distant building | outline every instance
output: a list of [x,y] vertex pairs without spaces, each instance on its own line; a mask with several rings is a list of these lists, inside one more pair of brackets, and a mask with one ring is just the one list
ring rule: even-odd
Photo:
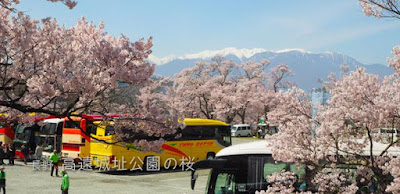
[[325,88],[313,88],[311,91],[311,98],[313,105],[313,107],[312,114],[315,115],[317,111],[317,104],[327,105],[327,102],[330,97],[329,93],[328,92]]

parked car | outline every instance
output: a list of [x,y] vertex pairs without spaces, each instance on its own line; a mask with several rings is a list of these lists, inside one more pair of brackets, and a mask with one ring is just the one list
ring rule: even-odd
[[231,136],[236,137],[241,137],[245,136],[250,137],[251,135],[251,128],[249,124],[239,124],[237,125],[233,125],[231,128]]

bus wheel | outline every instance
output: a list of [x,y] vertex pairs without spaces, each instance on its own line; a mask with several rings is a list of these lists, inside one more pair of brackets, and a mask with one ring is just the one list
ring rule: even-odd
[[239,135],[238,133],[237,137],[241,137],[240,133]]
[[208,153],[207,154],[206,160],[207,158],[207,160],[211,160],[215,158],[215,153],[214,152],[210,152]]
[[252,136],[251,135],[250,132],[247,136],[248,137]]

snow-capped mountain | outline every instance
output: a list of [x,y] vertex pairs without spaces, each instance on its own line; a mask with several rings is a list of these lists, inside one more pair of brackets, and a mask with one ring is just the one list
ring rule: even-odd
[[350,66],[350,70],[354,70],[358,66],[366,67],[367,71],[368,72],[380,75],[382,77],[393,73],[393,70],[387,66],[378,64],[372,65],[365,65],[353,58],[346,55],[334,52],[315,53],[301,49],[287,49],[275,51],[270,51],[261,48],[251,49],[247,49],[225,48],[225,49],[214,51],[207,50],[199,53],[186,55],[178,57],[172,56],[162,58],[158,58],[150,55],[149,60],[157,65],[154,73],[170,77],[186,68],[194,67],[195,62],[204,60],[209,61],[215,56],[219,55],[227,59],[240,63],[252,60],[258,62],[264,59],[268,59],[271,65],[265,70],[269,72],[269,68],[274,67],[280,64],[286,64],[294,71],[295,75],[290,79],[295,82],[301,88],[308,90],[314,87],[318,87],[322,86],[318,83],[317,79],[326,79],[331,72],[339,74],[341,65],[346,64]]
[[[216,56],[220,56],[225,57],[229,55],[233,55],[240,59],[244,59],[249,58],[259,53],[268,52],[266,50],[262,48],[246,49],[238,49],[233,47],[229,47],[221,50],[207,50],[197,53],[193,54],[189,54],[182,56],[168,56],[161,58],[155,57],[157,56],[151,55],[149,56],[149,60],[157,65],[163,65],[172,61],[177,60],[183,60],[198,59],[207,60],[211,59]],[[297,51],[303,53],[312,53],[303,49],[282,49],[284,50],[272,51],[268,51],[269,52],[279,53],[283,53],[293,51]]]
[[197,53],[193,54],[189,54],[182,56],[177,57],[175,56],[169,56],[161,58],[155,57],[157,56],[151,55],[149,56],[149,60],[154,63],[158,65],[162,65],[170,62],[176,60],[181,60],[200,59],[205,60],[213,58],[215,56],[222,56],[224,57],[228,55],[233,55],[239,58],[249,58],[255,54],[265,52],[266,50],[261,48],[249,49],[238,49],[231,47],[230,47],[220,50],[212,51],[214,50],[207,50]]

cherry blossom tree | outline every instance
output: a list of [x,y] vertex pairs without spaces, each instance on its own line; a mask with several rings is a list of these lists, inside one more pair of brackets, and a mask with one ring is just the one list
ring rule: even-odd
[[[280,130],[278,134],[267,138],[273,148],[274,158],[281,161],[290,162],[305,165],[309,168],[307,184],[313,188],[317,188],[322,192],[328,191],[326,187],[319,186],[325,181],[334,181],[343,175],[336,166],[351,164],[358,168],[358,175],[353,173],[352,177],[360,176],[369,184],[375,184],[380,192],[385,192],[387,186],[391,184],[392,175],[385,170],[385,166],[390,165],[390,152],[400,140],[392,137],[387,144],[381,143],[382,137],[378,135],[380,128],[398,128],[400,123],[398,106],[395,105],[400,95],[395,92],[400,90],[397,78],[391,76],[381,80],[377,75],[367,74],[363,68],[358,68],[355,72],[351,72],[335,82],[330,89],[331,98],[326,106],[320,106],[317,115],[311,115],[312,106],[307,94],[299,89],[294,89],[288,92],[279,92],[277,97],[279,101],[278,106],[269,114],[270,122],[277,124]],[[347,184],[343,181],[335,186],[337,190],[329,191],[338,191],[348,187],[355,187],[352,183]],[[334,171],[338,174],[334,176],[325,176],[327,168],[330,172]],[[328,169],[323,163],[331,164]]]
[[285,79],[289,76],[293,75],[292,71],[285,64],[271,69],[269,73],[265,73],[266,68],[269,64],[269,60],[263,60],[259,63],[251,61],[240,64],[236,64],[228,60],[224,60],[220,57],[216,57],[210,62],[203,61],[196,63],[195,67],[183,70],[175,76],[173,90],[177,106],[181,113],[186,116],[194,116],[206,118],[219,119],[230,123],[234,122],[239,123],[247,123],[258,120],[263,115],[267,116],[266,112],[271,111],[274,102],[273,97],[274,89],[277,91],[282,88],[290,87],[292,85]]
[[235,104],[236,104],[237,114],[239,116],[241,123],[248,123],[251,121],[257,121],[259,118],[259,114],[255,113],[256,109],[260,104],[260,99],[257,99],[258,96],[256,94],[265,91],[263,90],[266,86],[267,75],[265,72],[266,67],[270,64],[268,60],[262,60],[259,64],[252,61],[245,63],[241,64],[241,68],[245,72],[238,79],[238,85],[234,96],[235,96],[237,100]]
[[363,9],[364,14],[368,16],[373,16],[378,18],[385,17],[392,17],[400,19],[400,2],[397,0],[358,0],[361,5]]
[[270,75],[268,78],[270,85],[273,89],[274,92],[276,92],[280,89],[285,89],[294,86],[294,83],[287,80],[286,78],[294,75],[293,71],[285,64],[281,64],[276,67],[272,68],[271,69],[269,73]]
[[[216,106],[213,102],[212,95],[216,98],[223,98],[224,96],[219,93],[214,94],[215,91],[228,91],[227,88],[222,88],[231,83],[231,74],[237,67],[237,65],[231,61],[223,61],[216,57],[213,61],[209,62],[202,61],[196,63],[195,67],[186,69],[175,75],[173,89],[175,93],[179,98],[180,106],[178,109],[186,115],[191,115],[211,119],[216,118],[215,111]],[[228,104],[227,107],[219,107],[222,108],[229,108]]]
[[171,89],[170,85],[173,81],[169,78],[154,77],[154,78],[148,81],[146,85],[139,90],[139,94],[136,98],[136,106],[130,106],[122,105],[125,110],[130,113],[118,119],[115,125],[115,131],[118,135],[117,139],[124,142],[132,142],[144,151],[154,150],[160,147],[165,142],[164,135],[175,135],[178,127],[184,127],[183,123],[178,122],[178,120],[183,119],[177,109],[174,108],[173,99],[170,99],[169,90]]
[[[400,140],[390,132],[398,129],[400,124],[400,112],[398,104],[400,95],[399,81],[400,50],[397,45],[392,51],[393,57],[388,59],[389,66],[395,68],[395,74],[381,78],[376,75],[366,73],[364,68],[358,67],[354,72],[346,72],[338,79],[332,79],[327,85],[331,98],[326,105],[319,105],[317,114],[312,114],[312,105],[307,94],[302,90],[294,88],[287,92],[277,92],[277,106],[269,115],[270,122],[277,124],[280,130],[278,134],[266,137],[272,147],[273,155],[276,160],[295,163],[306,167],[306,176],[307,190],[325,193],[354,193],[358,192],[391,193],[400,193],[400,182],[398,148]],[[364,12],[367,16],[400,18],[398,0],[359,0]]]
[[281,64],[276,67],[271,68],[269,72],[265,77],[268,84],[265,84],[257,89],[257,91],[253,94],[253,98],[255,106],[253,106],[253,114],[257,114],[256,118],[264,118],[265,121],[268,121],[268,113],[274,109],[278,103],[276,97],[276,93],[280,90],[286,90],[296,85],[292,82],[286,79],[294,75],[293,71],[285,64]]
[[77,25],[69,29],[59,26],[56,20],[45,20],[41,22],[31,19],[27,16],[20,14],[14,18],[9,18],[10,11],[2,10],[1,31],[2,40],[0,58],[1,70],[1,96],[0,105],[24,112],[42,112],[57,115],[65,115],[69,112],[79,112],[84,111],[93,104],[100,103],[102,96],[112,89],[118,87],[119,82],[134,84],[143,84],[152,74],[154,67],[144,60],[151,52],[152,39],[131,43],[127,37],[115,38],[108,35],[103,31],[104,25],[100,23],[99,28],[82,18]]
[[[16,114],[34,112],[58,116],[69,116],[73,113],[80,114],[84,113],[107,114],[111,111],[118,114],[123,113],[128,114],[131,126],[137,126],[128,129],[134,132],[139,125],[142,131],[152,136],[162,136],[169,132],[173,133],[177,125],[177,118],[170,114],[166,114],[165,107],[149,105],[154,100],[163,101],[158,95],[151,96],[145,88],[152,87],[152,83],[148,81],[154,70],[154,65],[147,62],[147,57],[151,54],[152,38],[131,42],[127,36],[114,37],[103,31],[105,24],[101,23],[97,26],[82,17],[75,26],[69,28],[59,25],[55,19],[47,18],[40,21],[32,19],[26,14],[13,10],[13,4],[19,1],[1,1],[0,14],[0,112],[7,112],[11,116]],[[112,101],[124,85],[129,85],[137,87],[144,87],[135,106],[116,103]],[[62,2],[71,8],[77,3],[69,0],[50,0],[54,2]],[[135,108],[137,110],[128,112],[129,108]],[[120,137],[126,137],[126,134],[120,134]],[[146,96],[150,99],[145,101]]]
[[[0,0],[0,7],[2,7],[11,11],[16,11],[16,10],[13,6],[20,3],[20,0]],[[77,4],[77,2],[72,0],[48,0],[46,1],[55,2],[60,2],[70,8],[68,9],[73,9]]]

